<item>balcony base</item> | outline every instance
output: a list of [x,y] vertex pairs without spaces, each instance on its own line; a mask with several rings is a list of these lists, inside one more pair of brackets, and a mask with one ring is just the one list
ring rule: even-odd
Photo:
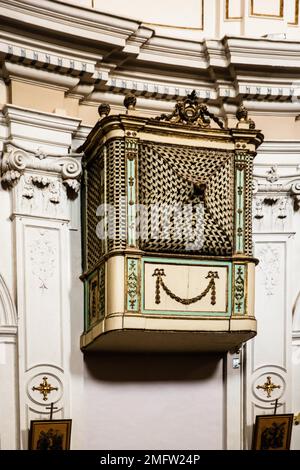
[[[253,318],[228,320],[211,319],[207,320],[199,319],[199,327],[203,325],[203,329],[186,331],[175,329],[153,329],[125,328],[105,330],[105,320],[94,326],[91,330],[81,335],[81,348],[84,352],[95,351],[127,352],[160,352],[164,353],[175,352],[189,353],[202,352],[224,352],[237,349],[245,342],[252,338],[256,335],[256,320]],[[168,321],[172,322],[173,319],[166,319],[163,326],[167,326]],[[218,325],[223,327],[227,325],[228,329],[223,329],[218,330]],[[159,323],[161,319],[157,319],[155,323]],[[208,329],[213,323],[213,328]],[[176,322],[180,322],[179,318]]]

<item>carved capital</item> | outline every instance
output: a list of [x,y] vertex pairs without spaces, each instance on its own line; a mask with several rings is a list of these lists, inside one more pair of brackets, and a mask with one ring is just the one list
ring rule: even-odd
[[300,210],[300,172],[298,171],[289,174],[285,173],[281,174],[278,168],[278,165],[273,165],[266,172],[261,174],[255,173],[254,176],[255,177],[253,185],[253,194],[255,194],[254,211],[254,218],[263,218],[262,211],[264,205],[271,206],[277,206],[278,218],[283,219],[287,218],[287,203],[289,198],[292,198],[294,205],[294,210]]
[[300,207],[300,178],[299,180],[293,181],[291,184],[290,193],[294,198],[296,208],[299,209]]
[[4,188],[9,189],[18,183],[22,175],[25,177],[23,193],[23,197],[31,199],[34,195],[34,186],[40,189],[48,188],[51,194],[49,198],[51,202],[59,202],[59,190],[58,186],[60,181],[74,194],[78,193],[80,186],[80,179],[82,168],[79,159],[71,155],[47,154],[39,149],[35,152],[22,148],[18,145],[12,142],[8,142],[4,149],[1,166],[1,181]]
[[3,155],[3,158],[1,168],[1,173],[2,175],[1,180],[4,187],[11,187],[18,182],[21,176],[24,172],[26,167],[28,154],[22,150],[11,145],[6,145],[6,151]]

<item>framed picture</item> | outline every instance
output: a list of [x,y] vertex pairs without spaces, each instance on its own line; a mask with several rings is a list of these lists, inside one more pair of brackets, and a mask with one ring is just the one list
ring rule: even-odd
[[61,420],[49,420],[45,421],[39,420],[35,420],[31,421],[29,437],[29,450],[69,450],[70,448],[71,427],[72,421],[71,419],[63,419]]
[[291,436],[293,421],[293,414],[280,414],[276,415],[257,415],[254,429],[252,449],[255,450],[289,450],[290,446]]

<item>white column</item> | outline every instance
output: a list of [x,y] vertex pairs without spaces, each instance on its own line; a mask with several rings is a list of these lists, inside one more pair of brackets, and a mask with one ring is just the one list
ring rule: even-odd
[[[70,291],[70,223],[71,205],[78,191],[81,171],[80,159],[65,152],[71,147],[72,135],[78,128],[79,120],[51,114],[27,111],[8,105],[4,111],[9,129],[10,141],[5,142],[2,163],[2,184],[12,191],[12,219],[15,240],[14,253],[16,264],[17,309],[18,313],[19,389],[20,423],[21,448],[27,448],[30,419],[44,419],[50,415],[46,407],[53,401],[57,409],[53,418],[70,418],[70,393],[71,347],[70,336],[71,330]],[[45,377],[52,390],[44,395],[33,387],[39,387]]]
[[[274,413],[274,401],[278,399],[277,413],[296,413],[300,411],[299,391],[300,371],[297,361],[297,353],[299,346],[297,312],[297,298],[299,291],[299,261],[300,233],[299,202],[300,198],[299,143],[295,142],[289,146],[284,142],[266,142],[261,148],[257,158],[254,172],[255,176],[253,214],[254,218],[255,248],[254,255],[260,260],[256,270],[256,300],[255,311],[258,325],[256,338],[247,345],[245,400],[247,405],[245,412],[246,448],[251,448],[251,438],[256,415]],[[299,448],[300,434],[296,425],[292,428],[292,448]],[[275,387],[268,393],[263,387],[268,381],[268,376]]]

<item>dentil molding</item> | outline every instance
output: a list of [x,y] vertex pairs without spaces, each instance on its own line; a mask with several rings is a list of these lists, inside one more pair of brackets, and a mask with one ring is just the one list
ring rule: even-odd
[[[229,99],[237,105],[242,100],[247,100],[249,106],[262,113],[286,113],[293,116],[300,113],[298,98],[300,94],[299,81],[293,77],[300,68],[300,44],[296,41],[274,40],[263,38],[225,37],[221,39],[208,39],[188,40],[183,36],[167,37],[154,28],[139,21],[122,18],[73,5],[42,0],[1,0],[0,13],[10,24],[14,23],[14,30],[1,31],[0,59],[6,84],[13,80],[32,81],[64,88],[69,96],[79,98],[82,103],[89,105],[98,102],[104,92],[113,103],[113,94],[122,95],[131,91],[146,101],[172,101],[188,94],[194,89],[202,100],[219,107],[221,102],[224,106]],[[59,43],[54,43],[48,31],[54,31]],[[30,29],[33,24],[40,39],[30,33]],[[184,73],[172,73],[170,67],[175,67]],[[85,49],[82,51],[82,38],[85,38]],[[270,64],[274,70],[273,74],[268,73]],[[249,71],[245,74],[245,63]],[[144,103],[137,103],[143,108]]]

